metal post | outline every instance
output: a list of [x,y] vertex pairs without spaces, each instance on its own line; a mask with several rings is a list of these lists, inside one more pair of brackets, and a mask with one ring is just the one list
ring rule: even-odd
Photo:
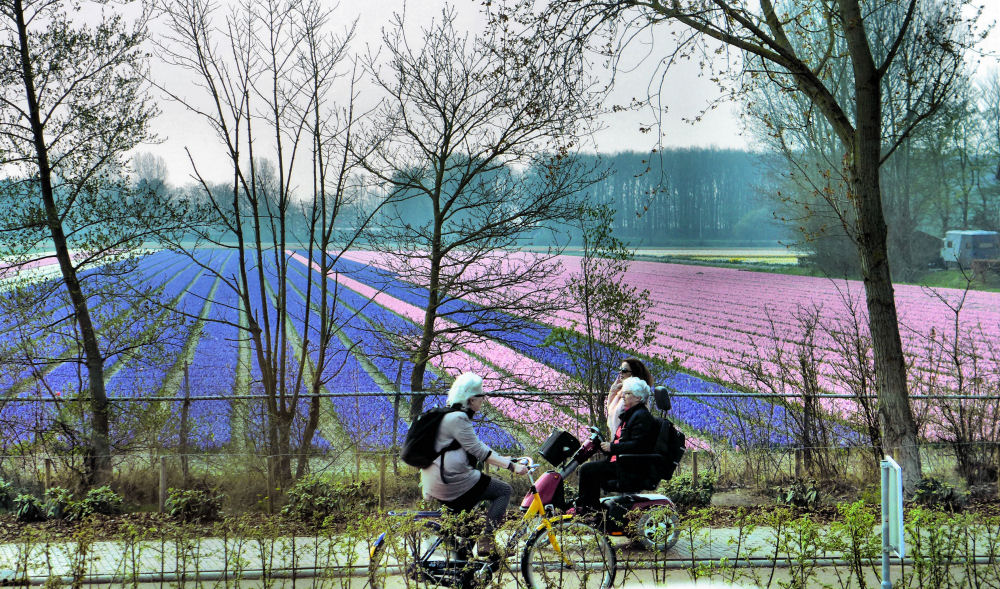
[[45,490],[51,489],[52,463],[52,458],[45,458],[44,463],[44,484]]
[[166,456],[160,457],[159,480],[159,512],[163,513],[165,509],[165,505],[167,493],[167,481]]
[[882,533],[882,578],[881,589],[892,589],[892,584],[890,578],[890,548],[889,531],[890,526],[889,521],[889,466],[888,462],[883,460],[881,464],[881,501]]
[[378,506],[381,510],[385,502],[386,493],[385,488],[387,461],[387,457],[385,452],[380,454],[380,462],[379,466],[380,470],[379,481],[379,502]]
[[802,479],[803,450],[800,448],[796,448],[794,451],[794,476],[798,479]]
[[692,452],[692,485],[697,487],[698,483],[698,451],[696,450]]
[[182,487],[186,490],[189,486],[188,444],[189,432],[189,416],[191,403],[189,373],[189,364],[185,362],[184,367],[183,378],[184,398],[181,409],[179,440],[182,477]]

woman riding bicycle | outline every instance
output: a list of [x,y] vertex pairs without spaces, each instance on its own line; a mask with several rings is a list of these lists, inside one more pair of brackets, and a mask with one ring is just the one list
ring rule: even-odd
[[447,397],[448,405],[461,410],[446,414],[440,423],[435,444],[435,453],[445,450],[432,464],[421,471],[421,485],[425,499],[437,499],[454,511],[467,511],[482,501],[489,501],[486,527],[477,547],[479,554],[484,555],[494,550],[493,531],[502,521],[512,493],[511,485],[480,472],[474,465],[479,461],[510,470],[516,474],[525,474],[528,468],[509,457],[500,456],[478,439],[472,425],[471,417],[481,409],[486,396],[482,388],[482,378],[473,373],[463,373],[453,382]]

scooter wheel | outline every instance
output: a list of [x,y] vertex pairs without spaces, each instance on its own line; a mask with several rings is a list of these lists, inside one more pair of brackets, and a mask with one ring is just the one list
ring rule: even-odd
[[678,541],[680,532],[679,516],[673,509],[665,505],[651,508],[643,511],[636,525],[640,542],[646,549],[655,551],[664,552],[671,549]]

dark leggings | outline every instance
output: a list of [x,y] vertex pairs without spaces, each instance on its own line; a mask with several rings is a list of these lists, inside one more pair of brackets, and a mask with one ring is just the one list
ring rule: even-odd
[[444,502],[446,506],[456,511],[468,511],[482,501],[490,501],[486,514],[487,518],[486,531],[489,532],[497,528],[502,521],[508,507],[512,493],[512,487],[507,483],[482,474],[481,479],[473,488],[455,500]]

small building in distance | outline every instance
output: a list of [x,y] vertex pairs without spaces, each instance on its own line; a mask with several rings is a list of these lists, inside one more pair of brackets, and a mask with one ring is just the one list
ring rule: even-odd
[[1000,258],[1000,233],[995,231],[975,230],[952,230],[946,232],[941,253],[941,258],[947,266],[954,267],[971,268],[973,261],[978,260],[990,260]]

